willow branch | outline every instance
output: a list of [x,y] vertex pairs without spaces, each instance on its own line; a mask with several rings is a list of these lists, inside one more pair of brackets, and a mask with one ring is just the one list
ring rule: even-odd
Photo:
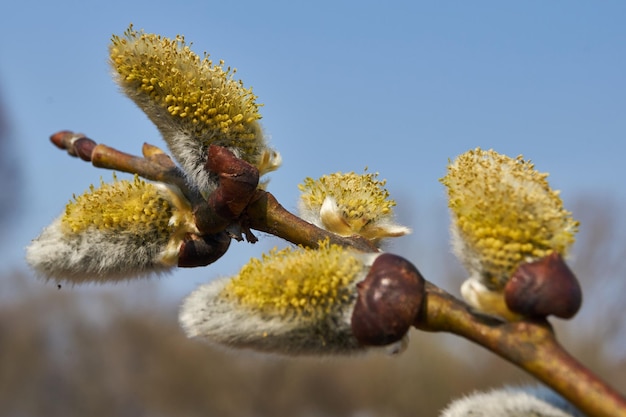
[[[589,416],[608,417],[626,417],[626,399],[572,357],[558,342],[548,322],[527,320],[515,322],[505,322],[474,312],[466,304],[428,282],[422,309],[413,326],[423,331],[452,333],[465,338],[484,347],[523,369],[557,391]],[[246,214],[252,228],[266,232],[304,246],[315,247],[320,240],[330,238],[331,242],[369,252],[374,251],[368,241],[354,237],[346,238],[331,234],[308,223],[284,209],[270,193],[259,190],[248,207]]]
[[[547,320],[525,320],[513,322],[504,322],[475,312],[464,303],[432,284],[427,283],[423,305],[414,323],[415,328],[425,331],[453,333],[480,345],[518,366],[545,383],[557,391],[589,416],[606,417],[626,417],[626,399],[577,361],[558,342]],[[229,216],[224,215],[225,203],[216,208],[209,202],[216,200],[232,202],[231,190],[248,188],[248,180],[240,181],[231,169],[239,164],[228,155],[219,157],[216,161],[229,163],[220,180],[229,182],[225,192],[205,200],[198,191],[188,185],[182,172],[167,155],[158,148],[146,143],[143,148],[143,157],[133,156],[103,145],[99,145],[83,135],[65,131],[52,135],[51,140],[58,147],[98,167],[133,173],[150,180],[159,181],[177,186],[193,204],[200,224],[215,215],[219,221],[206,229],[229,226],[220,219],[239,224],[245,230],[253,229],[277,236],[295,244],[316,248],[320,242],[328,239],[332,243],[367,252],[379,251],[367,239],[358,236],[344,237],[328,232],[313,225],[286,210],[271,193],[258,189],[245,196],[243,207],[228,205]]]
[[589,416],[606,417],[626,417],[626,399],[590,371],[564,350],[557,340],[548,322],[544,320],[536,321],[526,320],[514,322],[504,322],[475,313],[466,304],[428,282],[426,296],[421,311],[413,326],[424,331],[452,333],[477,343],[530,373],[557,391]]

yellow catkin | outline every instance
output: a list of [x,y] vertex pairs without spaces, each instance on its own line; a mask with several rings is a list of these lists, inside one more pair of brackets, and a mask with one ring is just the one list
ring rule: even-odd
[[447,188],[450,208],[453,216],[453,227],[462,241],[463,253],[458,255],[469,265],[479,265],[481,275],[493,289],[502,288],[511,274],[521,262],[541,258],[554,251],[565,255],[573,242],[579,225],[564,208],[558,192],[551,189],[546,179],[548,174],[536,172],[532,163],[521,156],[511,158],[491,150],[486,151],[476,148],[460,156],[447,167],[447,175],[440,180]]
[[[251,89],[244,87],[241,81],[233,79],[236,70],[224,66],[222,61],[215,65],[206,53],[201,58],[192,51],[181,35],[173,39],[133,30],[132,24],[121,36],[113,35],[110,50],[110,61],[118,76],[118,82],[150,117],[154,107],[163,109],[170,117],[170,121],[205,146],[212,144],[224,146],[236,146],[241,152],[241,157],[253,163],[262,153],[264,146],[261,129],[256,121],[261,118],[256,98]],[[159,120],[153,120],[158,126]]]
[[101,183],[100,187],[96,188],[92,185],[89,191],[75,198],[67,204],[62,220],[62,223],[69,233],[78,234],[89,228],[95,228],[102,232],[109,232],[113,233],[122,232],[140,235],[145,231],[162,236],[169,236],[171,229],[170,222],[174,209],[170,202],[165,198],[153,184],[147,183],[136,176],[132,182],[117,179],[111,184]]
[[384,188],[386,181],[377,179],[378,174],[368,173],[360,174],[340,172],[323,176],[316,180],[307,177],[299,187],[302,192],[301,201],[307,210],[319,211],[326,198],[330,197],[334,199],[346,223],[350,225],[353,233],[359,233],[362,228],[392,215],[392,208],[396,205],[395,201],[389,198],[389,192]]
[[241,305],[270,315],[291,316],[314,320],[324,316],[352,301],[355,296],[355,280],[364,267],[362,262],[348,250],[339,246],[325,243],[318,249],[300,248],[286,248],[280,251],[274,250],[259,259],[253,259],[241,269],[240,273],[230,281],[222,291],[222,296],[235,301]]

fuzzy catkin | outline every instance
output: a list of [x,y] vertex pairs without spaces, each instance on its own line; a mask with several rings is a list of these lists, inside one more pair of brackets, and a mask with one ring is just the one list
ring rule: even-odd
[[274,251],[259,260],[253,260],[235,277],[213,281],[198,288],[184,301],[179,314],[179,321],[188,336],[203,339],[219,345],[290,355],[326,355],[347,354],[365,350],[352,335],[351,317],[356,299],[356,284],[364,278],[375,254],[365,257],[338,246],[325,244],[316,250],[302,248]]
[[277,168],[280,163],[280,155],[267,146],[259,121],[261,117],[255,95],[239,81],[233,78],[235,70],[224,68],[224,62],[214,64],[206,54],[202,59],[192,51],[181,35],[171,39],[157,35],[134,30],[131,25],[122,36],[114,35],[110,46],[110,62],[114,72],[114,77],[124,93],[137,104],[158,128],[174,157],[183,168],[191,184],[195,186],[206,196],[216,187],[216,179],[205,168],[208,147],[213,144],[229,148],[238,157],[256,166],[261,175]]
[[179,247],[186,234],[197,232],[189,204],[175,187],[148,183],[136,177],[133,182],[122,180],[108,184],[102,183],[99,188],[91,187],[89,191],[77,197],[67,205],[64,213],[56,219],[26,248],[26,260],[41,276],[59,281],[80,282],[93,282],[116,281],[162,273],[177,265]]
[[378,244],[383,238],[398,237],[410,233],[410,229],[396,224],[393,220],[393,208],[396,204],[395,200],[389,198],[389,193],[384,187],[387,182],[375,179],[378,174],[367,173],[361,174],[337,172],[333,174],[323,176],[316,180],[308,177],[299,187],[301,194],[298,206],[300,216],[305,220],[321,228],[342,236],[360,235]]

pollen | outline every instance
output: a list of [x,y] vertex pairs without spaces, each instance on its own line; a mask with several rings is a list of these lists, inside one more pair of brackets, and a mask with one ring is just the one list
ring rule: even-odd
[[70,234],[79,234],[87,229],[94,228],[102,232],[117,233],[122,232],[137,235],[141,235],[147,230],[160,236],[169,235],[171,231],[171,220],[173,216],[174,208],[159,189],[154,185],[143,181],[136,175],[133,181],[117,180],[114,176],[114,182],[109,184],[102,182],[99,188],[91,186],[89,191],[75,198],[67,204],[62,220],[63,225]]
[[517,266],[521,263],[543,257],[554,251],[565,255],[574,241],[579,223],[573,219],[571,213],[565,210],[558,191],[552,190],[547,181],[548,174],[536,171],[533,164],[521,156],[512,158],[499,154],[492,150],[486,151],[476,148],[460,156],[447,167],[447,175],[440,180],[447,188],[449,204],[453,219],[453,233],[461,242],[455,249],[458,255],[470,269],[479,269],[479,274],[488,280],[487,285],[495,289],[501,289]]
[[222,296],[248,308],[267,314],[284,317],[296,316],[303,319],[318,320],[337,311],[354,300],[356,296],[355,284],[364,268],[363,262],[349,250],[336,245],[322,243],[319,249],[299,248],[286,248],[282,250],[274,250],[258,259],[253,259],[241,269],[239,275],[233,278],[222,291]]

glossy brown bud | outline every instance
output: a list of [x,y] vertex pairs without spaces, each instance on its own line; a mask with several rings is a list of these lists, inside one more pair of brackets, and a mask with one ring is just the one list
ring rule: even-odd
[[414,265],[400,256],[384,253],[377,257],[365,279],[357,285],[358,294],[351,320],[351,325],[354,337],[364,346],[380,346],[390,344],[401,340],[407,332],[414,321],[420,309],[424,294],[424,279]]
[[571,318],[577,313],[582,303],[582,291],[577,279],[558,253],[554,252],[540,260],[520,265],[507,283],[504,290],[506,306],[513,312],[529,317],[545,317],[549,315],[554,315],[561,318]]
[[231,240],[227,233],[223,232],[215,234],[201,236],[191,235],[183,242],[179,252],[178,267],[197,267],[209,265],[219,259],[228,249]]
[[65,130],[57,132],[50,136],[50,139],[53,144],[59,148],[67,151],[69,155],[80,158],[86,161],[91,161],[92,153],[97,144],[96,142],[88,138],[83,134]]
[[259,173],[257,168],[245,161],[236,157],[231,151],[226,148],[214,145],[209,146],[206,170],[218,175],[219,181],[218,187],[210,196],[208,202],[214,209],[217,214],[227,219],[234,219],[238,217],[249,203],[258,185],[259,179]]
[[73,143],[73,149],[76,156],[85,161],[91,161],[91,156],[94,149],[98,144],[94,141],[86,137],[82,137],[77,139]]

